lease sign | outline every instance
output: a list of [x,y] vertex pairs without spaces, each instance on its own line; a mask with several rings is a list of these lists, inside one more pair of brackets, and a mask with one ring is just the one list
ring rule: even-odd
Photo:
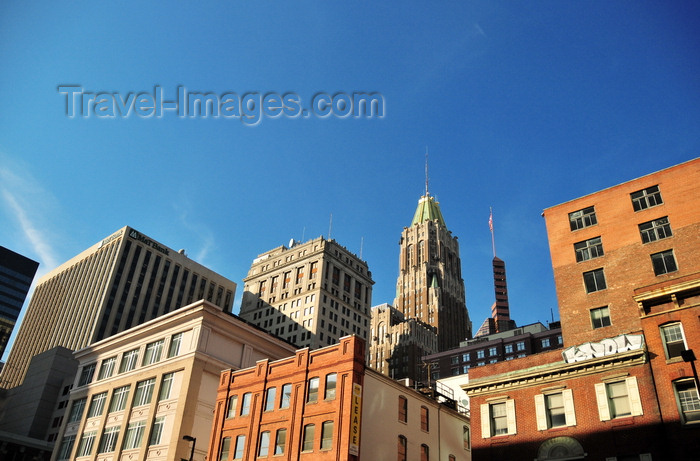
[[352,401],[351,408],[351,416],[349,454],[358,456],[359,454],[361,419],[362,388],[361,384],[353,383]]

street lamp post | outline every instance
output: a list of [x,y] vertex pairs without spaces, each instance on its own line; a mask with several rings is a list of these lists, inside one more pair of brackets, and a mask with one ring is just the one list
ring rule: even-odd
[[189,435],[185,435],[184,434],[183,439],[187,441],[192,442],[190,455],[189,460],[189,461],[193,461],[193,457],[196,443],[196,438]]

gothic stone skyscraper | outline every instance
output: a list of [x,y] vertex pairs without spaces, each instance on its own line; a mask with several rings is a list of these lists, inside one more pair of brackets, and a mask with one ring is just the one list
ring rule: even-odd
[[410,226],[403,229],[400,241],[399,273],[394,306],[407,318],[416,318],[437,328],[439,350],[443,351],[459,346],[460,341],[470,338],[472,326],[466,306],[464,282],[461,276],[461,264],[457,239],[447,228],[438,203],[427,191],[421,198]]

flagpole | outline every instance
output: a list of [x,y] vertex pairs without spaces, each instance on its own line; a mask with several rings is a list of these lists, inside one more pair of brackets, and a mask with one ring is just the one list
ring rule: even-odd
[[492,207],[490,207],[489,227],[490,229],[492,240],[492,247],[494,258],[496,257],[495,236],[494,236],[493,215]]

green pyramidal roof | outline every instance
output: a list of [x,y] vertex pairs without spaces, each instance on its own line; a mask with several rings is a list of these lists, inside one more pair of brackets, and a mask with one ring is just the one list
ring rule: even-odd
[[439,205],[435,198],[429,195],[425,195],[420,198],[418,205],[411,224],[412,225],[418,224],[427,221],[438,220],[439,224],[446,227]]

